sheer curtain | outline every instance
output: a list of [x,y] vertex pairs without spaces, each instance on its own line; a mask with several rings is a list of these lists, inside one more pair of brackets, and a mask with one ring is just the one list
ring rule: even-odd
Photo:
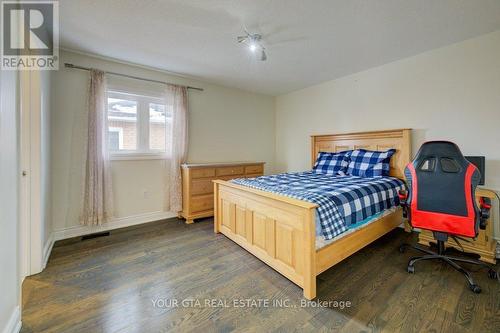
[[178,212],[182,210],[182,191],[181,168],[181,164],[186,162],[188,142],[188,111],[187,88],[181,86],[167,85],[167,104],[172,104],[172,125],[169,145],[170,149],[169,159],[170,163],[168,190],[168,202],[169,210],[173,212]]
[[83,193],[83,205],[81,217],[81,223],[84,225],[100,225],[110,219],[113,215],[113,199],[108,148],[106,122],[106,82],[104,72],[93,69],[90,72],[90,76],[88,92],[88,123],[85,152],[84,180]]

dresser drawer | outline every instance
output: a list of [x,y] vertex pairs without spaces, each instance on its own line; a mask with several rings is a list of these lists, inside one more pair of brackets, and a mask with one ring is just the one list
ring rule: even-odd
[[230,176],[224,176],[218,177],[218,179],[228,181],[234,179],[241,178],[245,178],[245,176],[243,175],[234,175]]
[[261,173],[257,173],[259,174],[249,174],[245,175],[245,178],[253,178],[263,176],[263,174]]
[[191,210],[194,212],[199,212],[208,210],[212,210],[214,206],[214,196],[212,194],[208,195],[193,196],[190,198],[191,206]]
[[236,175],[240,175],[244,174],[244,167],[240,166],[235,166],[233,167],[227,167],[217,168],[216,171],[216,176],[225,176]]
[[214,187],[213,183],[211,179],[194,179],[193,181],[192,179],[190,190],[191,188],[191,194],[193,195],[206,194],[212,194],[213,192]]
[[215,175],[215,168],[203,168],[201,169],[195,169],[191,170],[191,177],[194,178],[201,178],[214,177]]
[[256,174],[263,173],[263,165],[250,165],[245,167],[245,174]]
[[182,186],[183,194],[182,211],[178,213],[186,219],[186,224],[191,224],[196,219],[213,216],[214,212],[214,187],[213,180],[217,179],[229,181],[231,179],[262,175],[263,171],[262,162],[254,161],[240,163],[234,162],[208,163],[187,163],[182,165]]

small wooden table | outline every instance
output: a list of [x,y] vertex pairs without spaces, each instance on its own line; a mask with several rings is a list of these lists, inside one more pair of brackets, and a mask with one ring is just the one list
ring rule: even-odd
[[214,212],[214,198],[213,191],[214,187],[212,180],[218,179],[227,180],[238,178],[248,178],[262,176],[264,172],[264,162],[225,162],[221,163],[187,163],[182,165],[183,199],[183,209],[179,213],[179,217],[185,218],[187,224],[193,223],[194,219],[213,216]]
[[[480,260],[490,263],[496,264],[496,247],[497,243],[493,236],[494,226],[494,213],[492,210],[485,230],[479,230],[479,233],[476,239],[469,242],[464,241],[460,241],[464,251],[480,255]],[[432,242],[436,242],[431,231],[426,230],[422,230],[419,235],[419,244],[428,246]],[[497,197],[494,192],[490,190],[482,188],[478,188],[476,191],[476,200],[479,200],[479,197],[487,197],[493,200]],[[457,249],[458,250],[463,250],[454,240],[450,238],[446,245]]]

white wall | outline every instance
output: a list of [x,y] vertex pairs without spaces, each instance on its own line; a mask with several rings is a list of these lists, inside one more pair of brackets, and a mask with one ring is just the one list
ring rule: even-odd
[[13,330],[20,322],[19,307],[20,303],[19,274],[19,257],[18,200],[18,160],[19,156],[18,135],[17,73],[13,71],[0,71],[0,185],[0,265],[1,269],[0,278],[0,331],[5,332]]
[[[203,92],[189,90],[189,146],[188,161],[194,162],[239,161],[265,161],[267,173],[274,171],[274,98],[175,76],[145,68],[75,53],[64,51],[61,54],[61,69],[54,75],[52,91],[54,110],[52,118],[52,178],[53,202],[52,207],[54,227],[57,231],[77,226],[81,199],[82,154],[85,107],[88,79],[88,72],[63,68],[63,62],[70,62],[78,65],[204,88]],[[115,215],[119,218],[125,218],[136,215],[163,212],[166,199],[164,193],[166,171],[163,162],[159,160],[113,161],[112,168],[115,207]],[[130,84],[149,89],[153,86],[140,81],[128,80]]]
[[426,140],[444,139],[456,142],[466,155],[485,155],[487,160],[486,186],[500,191],[500,132],[498,128],[500,121],[500,31],[431,51],[409,58],[277,97],[276,108],[276,163],[278,171],[289,171],[304,170],[310,167],[310,135],[400,128],[413,128],[413,153]]
[[[266,173],[309,169],[310,134],[347,132],[408,127],[413,129],[413,147],[414,153],[424,140],[445,139],[457,142],[465,154],[487,156],[487,187],[500,189],[500,134],[496,128],[500,115],[500,32],[496,32],[308,88],[274,98],[171,75],[146,68],[70,52],[61,52],[61,61],[177,83],[203,87],[205,92],[190,91],[190,134],[189,157],[190,162],[256,160],[267,162]],[[56,230],[77,226],[80,201],[82,165],[82,142],[79,136],[84,128],[85,99],[88,74],[82,71],[62,69],[55,74],[53,82],[52,153],[53,223]],[[164,202],[165,172],[162,160],[141,161],[113,161],[113,169],[116,215],[120,218],[163,211]]]

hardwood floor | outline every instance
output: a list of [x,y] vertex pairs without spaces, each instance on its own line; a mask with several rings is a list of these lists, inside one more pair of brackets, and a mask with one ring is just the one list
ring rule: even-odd
[[[183,332],[278,331],[328,331],[363,332],[371,331],[430,332],[500,332],[500,282],[487,279],[487,273],[482,270],[473,274],[483,291],[480,295],[473,294],[468,288],[463,276],[448,266],[435,262],[421,262],[416,265],[416,273],[412,276],[405,271],[407,260],[413,252],[401,254],[397,250],[400,243],[407,241],[415,242],[415,236],[396,230],[325,272],[318,277],[318,299],[325,301],[350,301],[352,306],[342,308],[332,303],[327,307],[302,307],[302,290],[222,235],[214,235],[212,219],[207,219],[188,226],[181,220],[172,219],[114,231],[109,236],[82,241],[78,240],[61,241],[55,245],[47,267],[44,272],[26,279],[23,285],[23,332],[156,332],[179,331]],[[249,302],[252,307],[233,306],[234,299]],[[269,300],[268,306],[254,307],[260,299]],[[188,298],[198,299],[202,304],[181,302]],[[178,307],[167,305],[171,300],[178,300]],[[215,303],[207,307],[204,301],[213,299]]]

